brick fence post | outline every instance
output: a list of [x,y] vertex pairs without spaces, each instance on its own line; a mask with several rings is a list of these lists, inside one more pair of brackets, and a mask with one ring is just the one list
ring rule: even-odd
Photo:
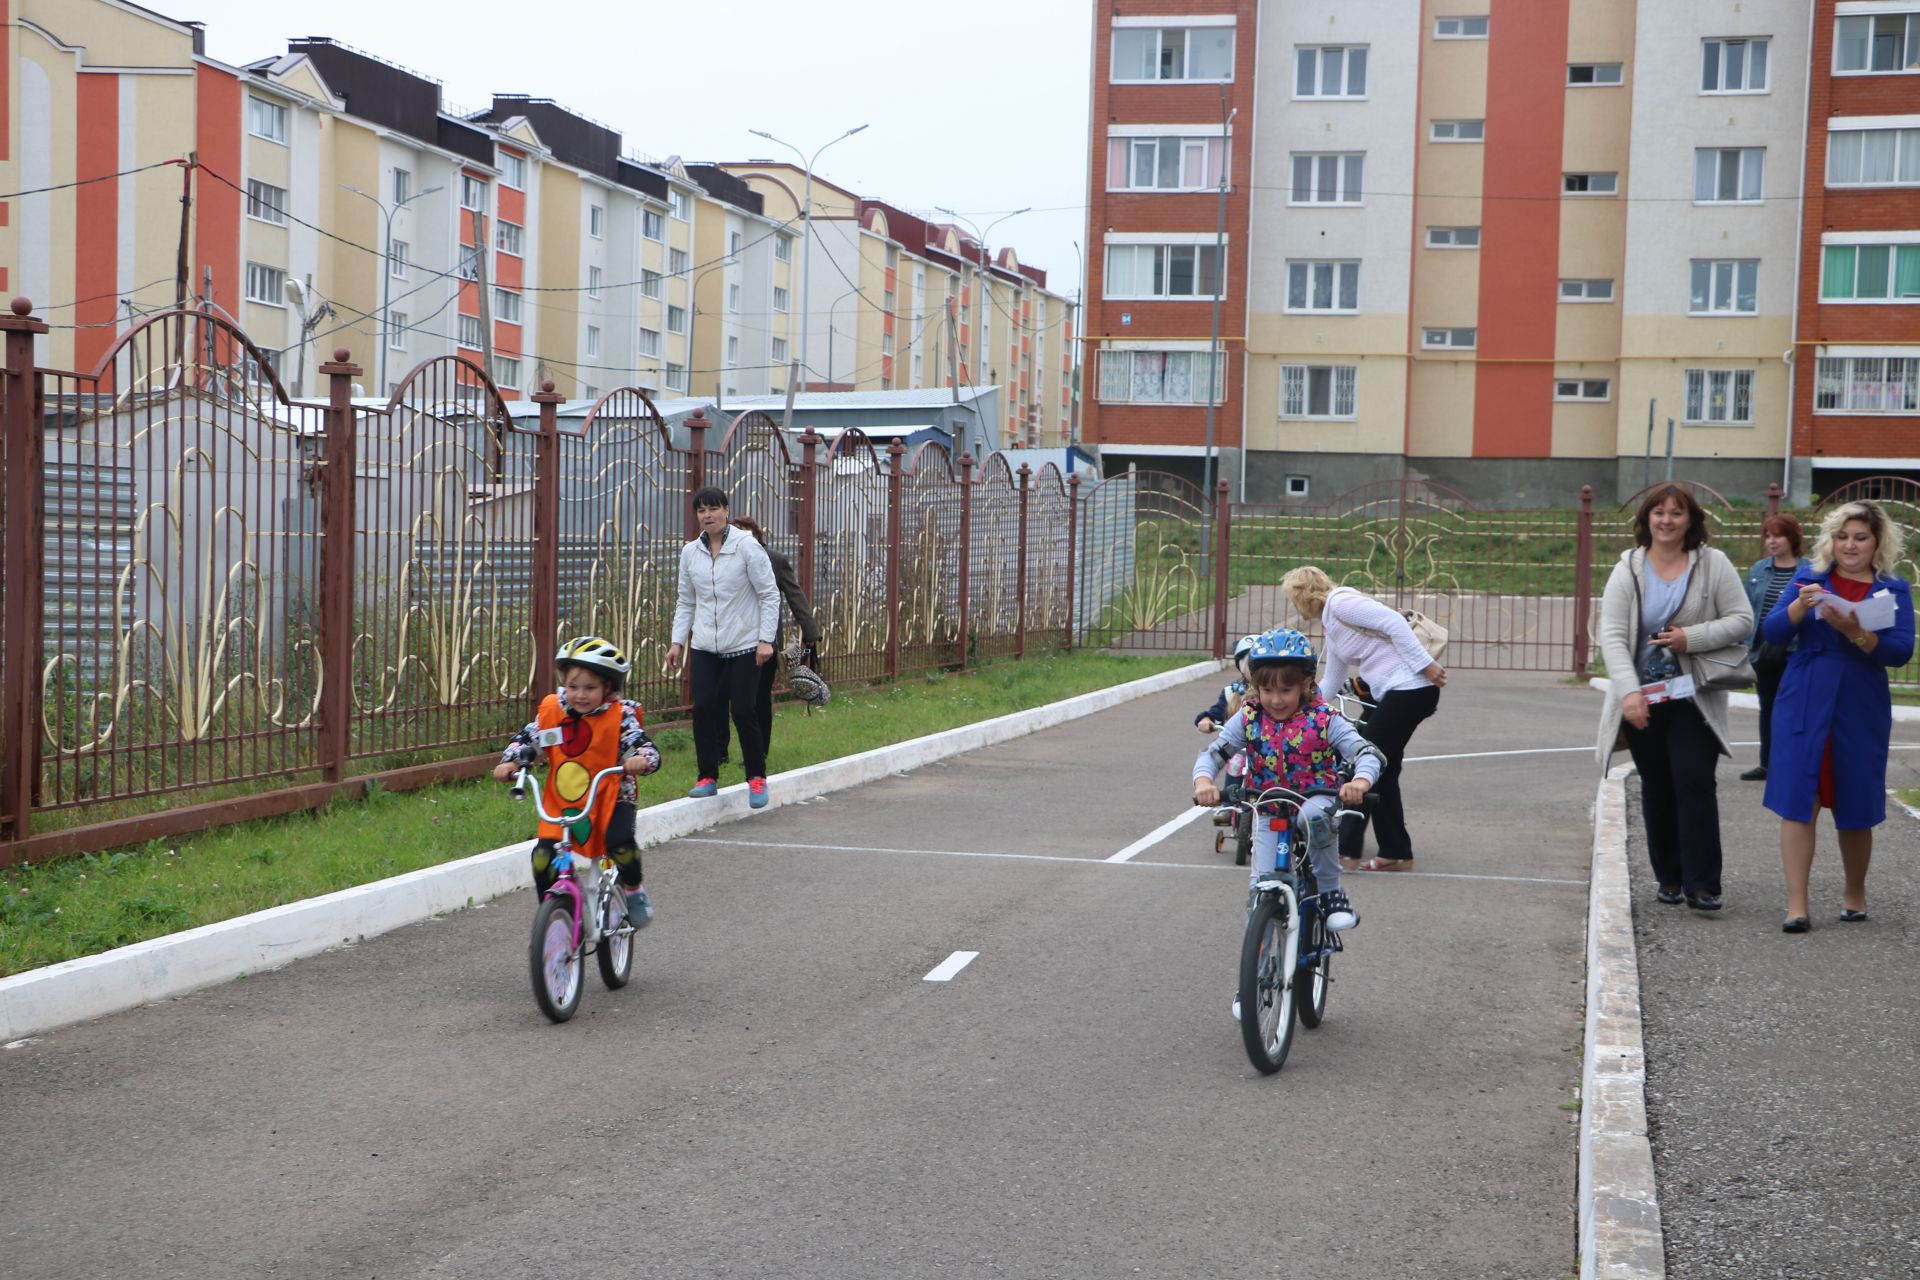
[[1774,482],[1769,485],[1766,495],[1767,501],[1767,514],[1769,518],[1779,514],[1783,493],[1778,483]]
[[693,512],[692,495],[706,485],[706,434],[709,424],[703,408],[696,408],[686,421],[689,434],[689,450],[688,489],[686,497],[686,524],[688,541],[699,535],[699,531]]
[[345,346],[334,349],[332,361],[318,366],[318,374],[329,378],[329,402],[323,456],[320,568],[319,644],[322,676],[318,737],[319,761],[325,782],[341,780],[351,747],[352,696],[351,691],[354,620],[353,576],[356,546],[356,503],[357,437],[352,383],[364,370],[350,361],[350,352]]
[[4,566],[0,568],[0,587],[6,591],[4,649],[0,651],[0,691],[4,695],[5,755],[0,757],[0,809],[5,818],[0,834],[17,841],[31,834],[32,810],[39,782],[41,738],[39,706],[43,640],[42,615],[44,587],[44,443],[39,421],[40,386],[34,358],[36,338],[50,327],[32,315],[32,303],[17,296],[0,324],[5,333],[5,386],[0,398],[0,440],[4,440]]
[[824,439],[810,425],[801,433],[802,459],[799,487],[799,508],[795,519],[799,545],[796,572],[802,592],[811,605],[815,595],[818,482],[818,449]]

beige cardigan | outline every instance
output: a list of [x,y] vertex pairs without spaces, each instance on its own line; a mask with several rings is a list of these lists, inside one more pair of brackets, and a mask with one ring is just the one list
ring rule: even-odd
[[[1630,558],[1644,568],[1643,551],[1636,547],[1622,554],[1604,589],[1598,640],[1611,683],[1600,720],[1596,755],[1603,770],[1609,766],[1612,753],[1625,748],[1622,707],[1624,697],[1639,687],[1635,661],[1639,620]],[[1690,582],[1685,599],[1672,620],[1687,635],[1687,653],[1711,652],[1745,640],[1752,634],[1753,612],[1740,574],[1721,551],[1704,546],[1688,554],[1696,581]],[[1730,755],[1726,692],[1697,693],[1693,701],[1718,740],[1721,754]],[[1682,653],[1683,671],[1691,669]]]

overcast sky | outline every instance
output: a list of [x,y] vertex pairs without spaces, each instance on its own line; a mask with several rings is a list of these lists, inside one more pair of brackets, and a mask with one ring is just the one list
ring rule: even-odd
[[209,55],[234,66],[283,51],[291,37],[327,36],[441,81],[445,101],[481,109],[496,91],[547,97],[622,132],[627,152],[713,162],[793,155],[747,132],[761,128],[811,153],[854,124],[871,127],[823,153],[815,175],[920,214],[948,205],[984,226],[1014,209],[1033,207],[991,230],[990,247],[1014,246],[1023,262],[1045,268],[1054,291],[1077,296],[1080,270],[1073,242],[1084,241],[1092,4],[1084,0],[975,0],[953,5],[897,0],[549,0],[544,4],[483,0],[444,5],[392,0],[330,0],[321,6],[280,0],[142,0],[168,16],[205,22]]

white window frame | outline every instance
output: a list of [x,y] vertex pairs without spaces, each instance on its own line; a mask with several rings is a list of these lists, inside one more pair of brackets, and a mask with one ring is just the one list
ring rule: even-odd
[[[1117,129],[1109,134],[1107,175],[1107,190],[1138,192],[1185,192],[1217,190],[1219,183],[1207,181],[1207,175],[1213,170],[1214,150],[1219,149],[1221,181],[1230,181],[1230,147],[1227,139],[1218,133],[1207,134],[1181,133],[1177,126],[1169,126],[1166,132],[1152,134],[1120,133]],[[1157,180],[1161,170],[1160,154],[1170,146],[1175,150],[1174,170],[1180,180],[1172,185],[1161,185]],[[1140,150],[1144,147],[1153,147],[1154,153],[1147,182],[1138,182]],[[1190,151],[1198,151],[1199,183],[1186,183]],[[1111,159],[1116,146],[1122,150],[1122,162],[1117,171]]]
[[665,239],[666,217],[659,210],[649,208],[642,210],[641,225],[643,239],[659,242]]
[[[1428,226],[1426,230],[1426,247],[1433,249],[1460,250],[1478,250],[1481,245],[1481,228],[1477,226]],[[1471,233],[1471,241],[1459,239],[1463,233]]]
[[662,297],[664,277],[661,273],[649,268],[643,268],[641,272],[640,291],[643,297],[658,299]]
[[289,138],[291,109],[287,104],[249,92],[247,123],[249,135],[287,146]]
[[[1701,84],[1700,95],[1750,95],[1769,93],[1768,77],[1771,71],[1770,37],[1722,37],[1704,39],[1702,43]],[[1728,48],[1741,46],[1741,85],[1728,87],[1726,71]],[[1756,86],[1753,71],[1755,49],[1764,51],[1760,59],[1761,69]],[[1713,58],[1711,75],[1716,84],[1708,88],[1708,59]]]
[[467,245],[459,245],[457,252],[455,274],[458,279],[477,282],[479,274],[479,250],[477,246]]
[[[1221,84],[1233,82],[1233,68],[1239,52],[1238,34],[1232,17],[1209,20],[1188,17],[1184,22],[1167,20],[1169,15],[1141,19],[1115,18],[1112,23],[1112,38],[1109,42],[1109,84]],[[1178,74],[1133,77],[1120,75],[1120,37],[1122,33],[1135,33],[1152,30],[1156,37],[1156,53],[1152,60],[1157,70],[1165,56],[1165,32],[1181,31],[1181,66]],[[1230,44],[1227,54],[1228,72],[1225,76],[1194,76],[1191,32],[1223,29],[1227,31]]]
[[[1900,355],[1842,356],[1818,356],[1816,366],[1813,411],[1816,415],[1881,416],[1920,417],[1920,352],[1905,348]],[[1822,406],[1822,399],[1835,389],[1829,380],[1837,375],[1840,380],[1837,387],[1841,395],[1841,403]],[[1902,401],[1901,407],[1885,407],[1888,398]],[[1879,378],[1862,378],[1859,374],[1878,372]],[[1871,398],[1863,393],[1869,386],[1877,392]],[[1875,399],[1882,403],[1859,403]]]
[[[1286,263],[1287,271],[1283,307],[1284,314],[1359,314],[1360,259],[1291,259]],[[1315,306],[1316,299],[1323,296],[1331,299],[1331,305]],[[1297,278],[1303,302],[1295,304]],[[1352,297],[1351,305],[1343,305],[1342,298]],[[1324,281],[1326,293],[1320,292]]]
[[1563,304],[1610,304],[1615,301],[1615,283],[1614,279],[1584,278],[1562,278],[1559,282],[1559,302]]
[[[1208,348],[1156,348],[1130,347],[1100,349],[1098,375],[1092,390],[1100,403],[1187,406],[1207,406]],[[1228,352],[1214,353],[1212,404],[1222,404],[1231,390],[1228,384]],[[1186,398],[1168,398],[1165,393],[1169,374],[1168,359],[1175,356],[1186,357],[1185,374],[1174,383],[1188,388]],[[1137,394],[1150,386],[1158,386],[1159,396]],[[1151,362],[1145,370],[1139,367],[1138,360]]]
[[787,338],[775,337],[771,339],[771,360],[774,365],[783,365],[787,364],[789,346]]
[[484,346],[484,331],[480,316],[464,314],[457,315],[456,344],[461,348],[480,351]]
[[669,216],[674,220],[685,222],[689,220],[689,200],[686,192],[677,188],[670,188],[668,195]]
[[388,273],[391,278],[403,280],[409,278],[410,268],[410,242],[395,239],[389,242],[388,251]]
[[388,313],[387,321],[388,335],[387,345],[389,350],[402,351],[407,350],[407,335],[410,326],[408,313],[395,311]]
[[524,156],[502,150],[499,153],[501,163],[500,181],[503,185],[516,190],[525,190],[526,186],[527,160]]
[[738,283],[728,283],[727,288],[727,312],[732,313],[738,313],[740,309],[741,287]]
[[248,179],[246,186],[246,213],[248,218],[270,225],[286,226],[288,222],[286,207],[287,190],[258,179]]
[[1434,35],[1435,40],[1487,40],[1490,21],[1489,15],[1468,15],[1436,17]]
[[[1694,259],[1690,261],[1688,315],[1718,317],[1755,316],[1759,315],[1758,296],[1758,275],[1759,259]],[[1696,308],[1694,304],[1694,281],[1703,265],[1708,270],[1705,308]],[[1740,308],[1740,279],[1743,274],[1750,274],[1754,306],[1749,309]],[[1733,304],[1723,309],[1715,305],[1723,278],[1727,281],[1727,295]]]
[[519,389],[522,371],[520,357],[496,354],[493,359],[492,379],[497,386],[508,389]]
[[738,230],[729,232],[729,244],[728,257],[738,257],[743,249],[743,234]]
[[494,296],[494,319],[503,323],[521,324],[524,312],[522,295],[515,291],[496,285],[493,290]]
[[[1619,187],[1617,171],[1563,171],[1562,197],[1589,199],[1617,197]],[[1573,190],[1570,184],[1577,179],[1584,179],[1588,185],[1584,190]],[[1605,180],[1604,188],[1597,189],[1592,185],[1599,180]]]
[[[1588,88],[1621,87],[1624,83],[1624,65],[1617,62],[1599,62],[1595,63],[1569,63],[1567,69],[1567,88]],[[1578,74],[1583,71],[1588,72],[1588,78],[1582,80]],[[1611,78],[1606,74],[1611,72]]]
[[1605,378],[1594,379],[1575,377],[1568,378],[1556,377],[1553,399],[1557,403],[1605,403],[1611,401],[1611,379]]
[[660,356],[662,349],[662,335],[660,331],[642,326],[639,330],[638,352],[642,356]]
[[586,281],[585,288],[586,296],[591,299],[600,299],[602,294],[602,286],[604,273],[602,268],[597,265],[588,265],[586,273]]
[[[1694,204],[1701,205],[1759,204],[1764,202],[1764,192],[1766,147],[1703,147],[1696,149]],[[1724,198],[1718,194],[1722,187],[1730,155],[1733,159],[1736,197]],[[1710,194],[1701,195],[1703,183]]]
[[689,388],[687,365],[668,362],[664,367],[664,381],[668,388],[684,392]]
[[[1920,74],[1920,34],[1915,28],[1920,25],[1920,4],[1914,8],[1890,12],[1836,14],[1833,44],[1833,76],[1853,76]],[[1872,68],[1874,42],[1878,39],[1881,24],[1903,19],[1900,42],[1897,47],[1896,66],[1883,69]],[[1847,23],[1867,23],[1866,66],[1850,69],[1842,66],[1843,28]]]
[[739,361],[740,341],[738,335],[728,335],[726,339],[726,348],[725,361],[728,366],[736,366]]
[[488,185],[485,181],[472,175],[461,173],[460,178],[460,200],[462,209],[485,211]]
[[[1294,421],[1353,421],[1357,419],[1357,365],[1339,365],[1281,364],[1280,371],[1279,419]],[[1311,411],[1315,373],[1324,375],[1327,412],[1315,413]],[[1289,404],[1297,406],[1290,412]]]
[[[1365,152],[1290,152],[1289,181],[1286,201],[1290,207],[1308,207],[1325,208],[1340,207],[1355,208],[1364,206]],[[1336,165],[1335,198],[1326,200],[1317,198],[1319,192],[1326,189],[1322,183],[1324,164],[1329,160]],[[1308,198],[1301,199],[1301,163],[1308,162],[1306,192]]]
[[775,238],[774,255],[776,262],[791,263],[793,237],[785,234],[776,234]]
[[391,171],[391,184],[392,202],[397,208],[413,197],[412,172],[404,167],[396,166]]
[[[1124,301],[1213,301],[1215,294],[1202,291],[1206,270],[1203,264],[1208,258],[1213,258],[1216,281],[1223,298],[1226,282],[1224,276],[1225,255],[1209,236],[1205,242],[1189,241],[1107,243],[1106,249],[1106,270],[1103,276],[1103,298]],[[1113,292],[1115,251],[1122,251],[1132,255],[1149,251],[1155,254],[1152,267],[1155,293]],[[1192,254],[1191,277],[1194,291],[1187,293],[1170,293],[1177,258],[1186,253]],[[1125,271],[1130,280],[1138,267]]]
[[668,252],[668,275],[678,278],[686,276],[690,268],[690,262],[687,249],[670,248]]
[[[1754,422],[1753,387],[1756,371],[1749,369],[1686,368],[1683,372],[1682,416],[1686,426],[1751,427]],[[1713,412],[1714,382],[1725,377],[1725,384],[1720,393],[1725,413],[1716,417]],[[1736,416],[1743,394],[1746,404],[1746,417]]]
[[1457,327],[1435,326],[1422,326],[1421,346],[1423,350],[1442,350],[1469,351],[1477,349],[1477,327],[1463,326]]
[[[1297,45],[1295,51],[1293,98],[1300,101],[1365,101],[1368,97],[1368,84],[1370,45],[1333,44],[1329,45]],[[1329,79],[1327,72],[1335,54],[1338,62],[1341,92],[1327,93],[1321,91]],[[1358,58],[1361,86],[1358,92],[1350,91],[1356,54]],[[1311,92],[1302,92],[1302,82],[1304,78],[1311,58]]]
[[524,226],[504,219],[497,219],[495,223],[495,232],[496,250],[517,257],[524,257]]
[[669,305],[667,309],[666,320],[668,332],[675,334],[685,334],[687,326],[687,313],[686,308],[676,305]]
[[[1818,301],[1822,305],[1920,305],[1920,292],[1910,296],[1898,294],[1900,257],[1920,255],[1920,237],[1908,232],[1908,238],[1898,240],[1899,233],[1881,233],[1887,238],[1873,238],[1861,233],[1850,233],[1846,242],[1826,242],[1822,244]],[[1859,283],[1863,256],[1867,250],[1885,250],[1887,255],[1886,269],[1887,293],[1861,297]],[[1829,295],[1828,288],[1832,275],[1832,258],[1835,250],[1851,250],[1851,270],[1850,292],[1845,295]]]
[[588,325],[585,332],[585,353],[588,358],[596,358],[600,355],[601,335],[601,330],[596,326]]
[[[1830,122],[1825,184],[1829,188],[1913,187],[1920,184],[1920,117],[1855,117],[1845,121],[1846,125],[1856,125],[1869,120],[1888,122],[1877,127],[1837,127],[1840,122]],[[1870,140],[1889,135],[1890,141],[1886,158],[1891,176],[1884,178],[1866,178],[1869,155]],[[1855,154],[1854,176],[1836,180],[1836,168],[1847,151]]]
[[1435,143],[1460,144],[1479,144],[1485,141],[1485,119],[1437,119],[1430,122],[1429,140]]
[[772,308],[777,313],[786,313],[790,311],[790,292],[788,288],[783,286],[772,286]]
[[588,235],[594,239],[603,239],[605,230],[605,209],[602,205],[590,203],[588,207]]
[[245,263],[244,297],[247,302],[286,309],[284,284],[289,276],[284,268],[252,261]]

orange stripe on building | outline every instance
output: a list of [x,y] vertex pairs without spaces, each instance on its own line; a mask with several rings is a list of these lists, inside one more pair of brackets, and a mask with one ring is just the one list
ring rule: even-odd
[[94,368],[112,345],[115,335],[114,323],[118,305],[118,182],[88,180],[111,177],[118,169],[120,76],[109,74],[83,74],[76,77],[75,179],[84,184],[75,188],[75,235],[74,296],[80,300],[75,307],[74,363],[81,371]]
[[[1551,455],[1553,363],[1556,336],[1559,239],[1569,0],[1495,1],[1490,28],[1477,348],[1473,449],[1475,457],[1545,457]],[[1533,364],[1486,363],[1515,359],[1545,361]]]
[[[241,202],[239,191],[228,184],[193,175],[196,278],[189,283],[189,293],[197,291],[207,268],[212,268],[215,301],[230,314],[238,314],[243,286],[240,276]],[[196,66],[196,148],[198,160],[233,183],[241,182],[243,101],[240,82],[233,74],[204,64]]]

